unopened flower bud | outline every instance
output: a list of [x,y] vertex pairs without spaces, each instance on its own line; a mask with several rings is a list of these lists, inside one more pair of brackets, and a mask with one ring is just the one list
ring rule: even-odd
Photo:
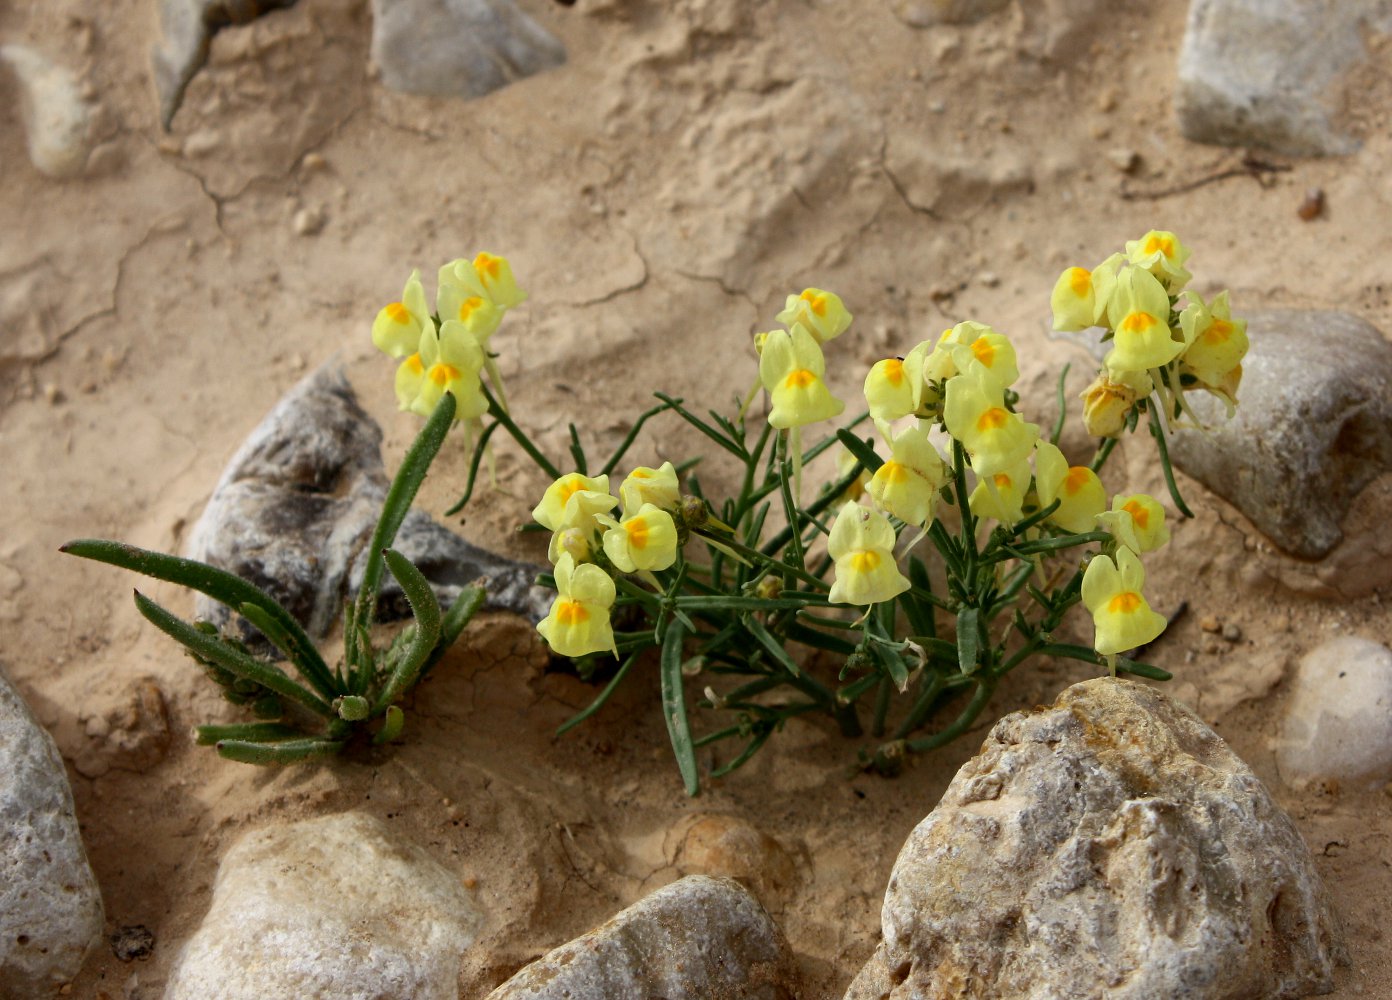
[[697,529],[703,527],[709,519],[709,509],[705,500],[699,497],[691,495],[684,495],[680,500],[678,509],[681,521],[689,529]]
[[1138,392],[1130,386],[1110,380],[1104,371],[1081,395],[1084,404],[1083,421],[1089,434],[1098,437],[1117,437],[1125,425],[1127,416],[1138,399]]
[[588,562],[592,554],[592,546],[589,534],[585,529],[572,527],[562,530],[557,536],[557,551],[570,554],[576,563]]
[[761,577],[756,587],[756,596],[762,599],[771,600],[778,598],[782,591],[782,580],[772,575]]

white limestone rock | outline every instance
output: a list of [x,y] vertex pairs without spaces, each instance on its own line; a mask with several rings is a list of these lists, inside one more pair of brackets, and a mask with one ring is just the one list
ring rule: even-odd
[[81,96],[77,79],[69,70],[28,47],[12,44],[0,46],[0,63],[9,67],[19,85],[21,114],[25,125],[28,152],[32,165],[42,173],[57,180],[81,176],[91,154],[92,108]]
[[797,995],[796,975],[785,939],[754,897],[733,880],[694,874],[656,891],[597,928],[535,961],[489,994],[488,1000],[609,1000],[616,998],[660,997],[669,1000],[788,1000]]
[[993,728],[978,755],[961,768],[937,808],[912,832],[893,868],[883,908],[883,942],[846,994],[846,1000],[949,996],[990,998],[1107,997],[1111,1000],[1293,998],[1332,988],[1334,963],[1342,956],[1326,894],[1299,833],[1246,765],[1189,709],[1143,684],[1100,678],[1067,688],[1051,708],[1009,715]]
[[1229,146],[1260,145],[1288,155],[1340,155],[1357,149],[1357,139],[1338,121],[1338,111],[1345,100],[1357,102],[1359,92],[1348,84],[1357,69],[1374,61],[1364,41],[1365,32],[1387,33],[1392,27],[1392,9],[1374,0],[1193,0],[1181,49],[1175,103],[1182,131],[1191,140]]
[[1277,765],[1283,781],[1295,787],[1328,781],[1353,790],[1374,790],[1392,780],[1392,649],[1365,638],[1346,636],[1325,642],[1302,658],[1292,680],[1277,743]]
[[246,835],[227,852],[220,865],[210,909],[194,936],[183,946],[169,980],[164,1000],[303,1000],[309,996],[331,1000],[457,1000],[459,958],[472,943],[482,916],[459,878],[418,847],[399,841],[380,820],[361,813],[344,813],[262,829]]
[[560,42],[516,6],[512,0],[373,0],[373,32],[371,54],[386,87],[402,92],[447,97],[479,97],[518,79],[564,64],[566,52]]
[[85,852],[63,763],[53,741],[6,678],[0,672],[0,999],[23,1000],[52,997],[58,987],[74,978],[104,929],[101,896]]

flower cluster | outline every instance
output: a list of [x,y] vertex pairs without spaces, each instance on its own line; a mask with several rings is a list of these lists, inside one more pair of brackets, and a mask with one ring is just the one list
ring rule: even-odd
[[852,318],[839,297],[822,289],[808,288],[799,295],[788,295],[784,310],[775,318],[787,328],[756,335],[760,384],[769,393],[771,405],[768,422],[779,429],[797,428],[839,415],[844,409],[844,403],[833,397],[825,381],[826,364],[821,346],[847,330]]
[[[615,575],[633,573],[650,580],[653,572],[668,569],[676,562],[679,548],[678,522],[681,499],[676,470],[669,461],[658,468],[638,467],[620,485],[618,499],[611,495],[608,475],[589,477],[577,472],[558,477],[548,488],[533,512],[534,519],[553,533],[548,555],[554,564],[558,596],[538,629],[556,653],[575,657],[616,648],[609,615],[616,596]],[[609,513],[621,505],[622,518],[616,519]]]
[[1220,399],[1232,415],[1248,343],[1245,321],[1232,319],[1226,290],[1206,303],[1200,295],[1184,288],[1192,276],[1184,266],[1191,253],[1172,232],[1151,231],[1138,240],[1126,242],[1125,253],[1113,254],[1092,270],[1071,266],[1059,277],[1051,296],[1054,329],[1064,332],[1102,326],[1111,345],[1097,378],[1083,394],[1085,426],[1095,436],[1115,437],[1123,430],[1139,402],[1155,393],[1165,419],[1190,411],[1184,400],[1185,391],[1203,389]]
[[413,271],[406,283],[401,300],[381,308],[372,325],[372,340],[378,349],[400,361],[394,385],[400,408],[428,417],[446,391],[453,394],[457,400],[456,420],[476,423],[489,407],[481,382],[485,371],[499,400],[504,398],[500,374],[488,344],[506,312],[527,298],[516,283],[506,258],[481,252],[472,261],[457,259],[443,266],[438,275],[435,314],[430,313],[419,271]]

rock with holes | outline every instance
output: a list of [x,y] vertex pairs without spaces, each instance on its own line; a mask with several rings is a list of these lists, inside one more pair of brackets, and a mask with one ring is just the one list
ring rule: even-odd
[[[361,567],[351,576],[373,532],[389,486],[380,452],[381,430],[359,405],[341,370],[325,367],[307,377],[284,397],[253,432],[231,460],[190,537],[189,555],[240,575],[271,593],[315,636],[325,635],[363,573]],[[537,569],[495,556],[454,535],[421,512],[411,512],[393,546],[418,563],[446,607],[466,585],[482,579],[488,589],[487,607],[515,611],[537,622],[547,611],[550,593],[532,585]],[[388,575],[378,604],[384,619],[408,613],[399,589]],[[222,627],[234,620],[228,608],[200,594],[195,614]],[[249,625],[236,616],[234,627],[245,640],[258,637]]]
[[515,5],[514,0],[373,0],[373,32],[371,54],[386,87],[402,92],[447,97],[479,97],[516,80],[559,66],[566,60],[563,45]]
[[979,754],[960,769],[936,809],[912,832],[893,868],[883,905],[883,942],[847,992],[846,999],[1099,997],[1125,1000],[1301,997],[1333,988],[1333,967],[1342,955],[1326,894],[1299,833],[1246,765],[1193,713],[1155,688],[1102,677],[1067,688],[1052,707],[1006,716],[991,730]]
[[1181,50],[1175,99],[1181,129],[1191,140],[1230,146],[1259,145],[1290,155],[1320,155],[1349,153],[1358,147],[1355,137],[1339,119],[1341,110],[1357,103],[1362,75],[1386,75],[1365,38],[1392,32],[1392,11],[1386,4],[1322,0],[1192,0]]
[[77,79],[69,70],[31,49],[18,45],[0,45],[0,65],[8,66],[19,85],[20,107],[25,127],[28,152],[33,166],[47,176],[59,179],[79,176],[86,168],[91,150],[92,108],[81,96]]
[[1382,473],[1392,469],[1392,345],[1368,322],[1346,313],[1327,311],[1267,311],[1248,314],[1250,350],[1244,362],[1237,414],[1228,421],[1221,406],[1204,392],[1187,395],[1210,431],[1177,431],[1170,449],[1176,465],[1238,508],[1278,547],[1301,558],[1319,558],[1330,552],[1343,538],[1342,521],[1358,494]]
[[1277,765],[1284,782],[1300,788],[1315,783],[1331,783],[1353,791],[1376,791],[1392,779],[1392,650],[1378,642],[1354,636],[1344,636],[1324,642],[1304,656],[1294,674],[1277,741]]
[[208,914],[178,955],[164,1000],[301,1000],[310,996],[370,1000],[455,1000],[460,957],[473,942],[481,917],[472,896],[457,877],[419,847],[399,840],[382,821],[359,812],[320,817],[256,831],[238,840],[221,861]]
[[706,1000],[713,997],[734,1000],[788,1000],[797,995],[796,976],[789,949],[780,931],[753,897],[733,880],[694,875],[662,888],[622,912],[598,928],[536,960],[490,994],[487,1000],[607,1000],[618,997],[661,997],[667,1000]]
[[77,974],[88,954],[99,941],[103,927],[103,909],[100,893],[85,853],[63,762],[50,735],[41,727],[8,679],[0,672],[0,999],[48,998]]

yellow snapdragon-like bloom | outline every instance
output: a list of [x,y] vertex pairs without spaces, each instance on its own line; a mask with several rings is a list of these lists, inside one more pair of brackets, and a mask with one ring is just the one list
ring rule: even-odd
[[620,522],[601,514],[600,519],[608,528],[603,537],[603,549],[615,567],[627,574],[641,570],[652,571],[667,569],[677,560],[678,536],[675,522],[671,514],[649,502]]
[[947,477],[943,460],[924,429],[912,428],[901,432],[891,443],[891,458],[883,463],[870,480],[868,490],[875,505],[908,524],[925,527],[933,520],[939,496],[938,492]]
[[372,325],[372,339],[375,347],[394,358],[401,358],[417,352],[423,332],[427,329],[434,333],[434,324],[430,315],[419,271],[414,269],[406,283],[401,301],[391,303],[379,311]]
[[1114,254],[1093,270],[1077,267],[1068,268],[1058,279],[1051,294],[1051,305],[1054,329],[1063,332],[1076,331],[1099,325],[1105,317],[1112,292],[1115,287],[1118,268],[1124,257],[1120,254]]
[[616,596],[615,584],[606,572],[592,563],[577,565],[569,553],[560,556],[554,571],[558,594],[548,614],[537,626],[537,630],[546,640],[554,652],[563,656],[576,657],[607,650],[618,655],[610,621],[610,612]]
[[548,549],[548,559],[553,565],[558,562],[562,554],[569,554],[576,564],[592,561],[595,543],[595,530],[583,527],[568,527],[553,533]]
[[[501,323],[505,310],[456,282],[440,280],[437,293],[437,310],[442,322],[451,320],[459,322],[486,349],[490,338]],[[450,265],[442,269],[442,276],[448,272]]]
[[1125,246],[1128,261],[1134,266],[1146,270],[1160,280],[1171,294],[1177,293],[1193,275],[1183,266],[1191,254],[1172,232],[1151,230],[1138,240],[1127,242]]
[[[422,372],[415,396],[408,406],[413,412],[429,417],[445,392],[453,393],[457,402],[455,421],[475,418],[487,411],[487,402],[481,391],[480,373],[484,364],[483,351],[459,323],[445,322],[437,335],[430,329],[422,334],[417,355]],[[402,386],[402,371],[414,365],[409,357],[398,372],[398,392]]]
[[1061,450],[1050,442],[1041,440],[1037,446],[1035,462],[1036,489],[1041,504],[1046,507],[1059,500],[1059,508],[1047,519],[1068,531],[1079,534],[1095,529],[1097,516],[1105,511],[1107,504],[1105,489],[1096,473],[1087,466],[1070,466]]
[[854,502],[847,502],[839,512],[828,539],[828,553],[835,562],[835,575],[829,596],[829,602],[865,606],[892,599],[910,588],[910,582],[898,570],[893,553],[895,538],[894,530],[883,514],[860,506]]
[[1102,371],[1080,396],[1084,403],[1083,414],[1084,425],[1089,434],[1099,437],[1117,437],[1125,426],[1127,416],[1138,400],[1148,396],[1153,389],[1153,381],[1146,372],[1119,372],[1115,381],[1108,371]]
[[1019,374],[1016,353],[1013,346],[1005,336],[988,329],[971,338],[970,342],[954,344],[952,350],[955,366],[959,372],[967,371],[975,362],[1003,386],[1008,387],[1018,380]]
[[547,488],[541,500],[532,513],[535,520],[553,532],[572,527],[589,528],[594,524],[594,515],[607,512],[617,505],[618,501],[609,494],[608,476],[587,477],[577,472],[563,475]]
[[1191,373],[1207,387],[1221,387],[1230,373],[1239,368],[1249,346],[1245,320],[1234,320],[1231,316],[1227,290],[1215,297],[1211,304],[1205,305],[1199,296],[1189,292],[1190,302],[1180,314],[1180,322],[1187,346],[1180,357],[1181,373]]
[[1095,627],[1095,648],[1101,655],[1114,655],[1150,642],[1159,636],[1166,626],[1166,619],[1151,609],[1141,592],[1144,584],[1144,571],[1138,556],[1128,548],[1120,548],[1115,562],[1105,555],[1097,555],[1089,563],[1084,575],[1081,592],[1084,603],[1093,616]]
[[[525,301],[526,295],[516,284],[510,264],[506,258],[481,251],[471,262],[460,258],[450,262],[440,269],[438,281],[441,292],[450,287],[453,302],[478,297],[499,310],[509,309]],[[441,320],[458,317],[447,316],[443,307],[440,311]]]
[[619,493],[625,514],[633,514],[645,504],[651,504],[665,510],[675,510],[679,504],[680,492],[678,477],[674,466],[669,460],[656,469],[645,467],[634,468],[620,486]]
[[919,388],[906,370],[905,360],[891,357],[875,363],[867,375],[864,385],[864,393],[871,416],[876,420],[892,421],[911,414],[917,409],[919,392],[914,391]]
[[993,378],[978,369],[958,375],[947,382],[943,414],[948,432],[964,445],[971,456],[973,468],[979,475],[986,476],[1005,471],[1027,457],[1039,435],[1037,425],[1027,423],[1018,415],[1006,409],[1003,396],[1004,388]]
[[777,315],[776,320],[790,329],[796,324],[804,325],[819,343],[830,341],[845,331],[852,321],[852,316],[845,308],[841,299],[833,293],[815,288],[807,288],[799,295],[791,295],[787,297],[784,310]]
[[1169,322],[1170,304],[1169,297],[1158,279],[1142,268],[1131,266],[1121,273],[1109,307],[1109,318],[1115,331],[1113,347],[1104,360],[1115,379],[1117,373],[1144,371],[1164,366],[1183,350],[1184,344],[1172,337]]
[[1170,531],[1166,523],[1164,508],[1153,498],[1144,493],[1130,496],[1118,496],[1113,499],[1112,510],[1097,514],[1096,521],[1105,530],[1112,534],[1120,545],[1139,554],[1159,548],[1170,540]]
[[844,409],[844,403],[832,396],[825,382],[825,362],[819,343],[802,324],[796,324],[788,331],[770,331],[765,338],[760,356],[760,380],[769,393],[773,404],[768,420],[773,427],[780,429],[797,427],[839,415]]
[[978,481],[969,498],[969,508],[979,517],[992,518],[1004,524],[1013,524],[1023,518],[1023,506],[1031,476],[1031,471],[1028,462],[1023,459],[1004,469],[987,476],[978,473]]

